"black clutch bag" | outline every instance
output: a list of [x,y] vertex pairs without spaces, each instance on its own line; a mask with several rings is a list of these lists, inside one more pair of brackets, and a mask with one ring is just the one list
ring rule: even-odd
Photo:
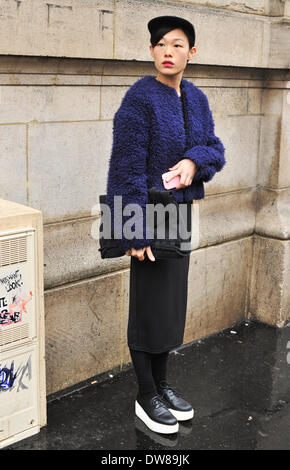
[[[160,190],[153,187],[148,190],[149,203],[153,205],[160,204],[166,206],[171,203],[176,206],[176,218],[170,221],[169,227],[169,215],[168,211],[164,210],[164,225],[163,230],[164,236],[160,237],[158,227],[163,224],[163,220],[158,220],[157,213],[154,213],[154,224],[153,231],[154,235],[153,240],[150,244],[152,252],[156,260],[158,259],[179,258],[189,255],[191,251],[190,246],[191,240],[191,205],[187,203],[182,206],[184,206],[181,211],[178,203],[170,190]],[[104,216],[104,212],[101,210],[102,214],[100,223],[99,242],[100,247],[99,249],[102,259],[121,257],[125,255],[125,251],[123,251],[119,245],[118,240],[114,238],[113,228],[111,228],[110,237],[105,237],[103,233],[108,233],[105,226],[106,223],[112,223]],[[107,195],[100,195],[99,198],[100,205],[107,204]],[[190,236],[186,239],[182,238],[180,234],[187,233],[182,230],[189,232]]]

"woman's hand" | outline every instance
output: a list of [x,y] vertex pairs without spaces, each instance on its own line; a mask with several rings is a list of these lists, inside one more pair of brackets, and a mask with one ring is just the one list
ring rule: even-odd
[[169,167],[170,172],[172,169],[172,175],[168,175],[166,179],[168,183],[174,176],[181,175],[180,182],[176,187],[175,189],[180,189],[185,187],[190,186],[193,180],[195,172],[196,172],[197,168],[195,164],[191,159],[187,158],[180,160],[177,164],[170,168]]
[[142,248],[138,249],[138,250],[132,247],[131,249],[126,251],[126,255],[129,256],[131,255],[136,257],[140,260],[138,261],[143,261],[145,258],[144,252],[146,251],[148,257],[151,261],[155,261],[155,258],[152,252],[150,244],[149,246]]

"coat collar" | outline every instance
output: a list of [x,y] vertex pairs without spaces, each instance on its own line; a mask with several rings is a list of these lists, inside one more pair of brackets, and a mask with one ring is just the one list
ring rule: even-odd
[[[179,98],[179,96],[175,88],[164,83],[156,79],[156,77],[148,75],[147,78],[153,86],[160,89],[167,93]],[[186,93],[187,85],[188,82],[183,78],[182,77],[180,84],[181,91]]]

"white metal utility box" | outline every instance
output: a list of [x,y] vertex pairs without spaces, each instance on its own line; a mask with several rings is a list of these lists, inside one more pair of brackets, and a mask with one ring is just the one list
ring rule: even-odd
[[45,346],[44,325],[43,247],[43,231],[42,212],[32,208],[6,200],[0,199],[0,449],[36,433],[46,424]]

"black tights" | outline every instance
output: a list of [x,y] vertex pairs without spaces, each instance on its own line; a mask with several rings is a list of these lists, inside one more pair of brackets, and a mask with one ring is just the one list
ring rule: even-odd
[[148,353],[143,351],[134,350],[130,349],[130,353],[137,378],[139,390],[139,394],[143,395],[146,394],[156,394],[158,385],[161,380],[166,380],[167,366],[167,362],[169,354],[169,350],[159,354]]

